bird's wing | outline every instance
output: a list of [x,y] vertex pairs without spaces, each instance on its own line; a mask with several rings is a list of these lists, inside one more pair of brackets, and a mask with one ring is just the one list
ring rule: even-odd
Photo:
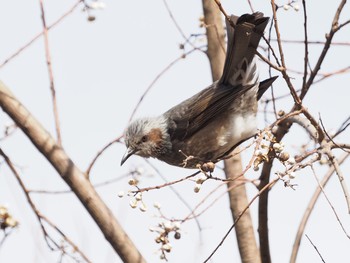
[[[228,37],[226,58],[222,77],[206,89],[200,92],[189,99],[169,110],[165,114],[169,122],[169,133],[172,140],[185,140],[207,125],[213,120],[226,112],[231,107],[240,107],[242,103],[233,103],[237,100],[240,100],[240,97],[251,88],[260,86],[257,79],[256,65],[253,59],[261,37],[268,22],[269,17],[263,17],[262,13],[257,12],[251,15],[249,14],[242,15],[241,17],[231,16],[231,20],[235,22],[235,29],[227,22],[227,33]],[[266,82],[262,85],[259,97],[266,89],[266,85],[272,83]]]
[[179,140],[185,140],[207,125],[212,120],[225,113],[234,104],[232,103],[248,90],[254,85],[236,88],[215,83],[187,100],[171,109],[165,113],[169,120],[169,133],[172,140],[176,139]]

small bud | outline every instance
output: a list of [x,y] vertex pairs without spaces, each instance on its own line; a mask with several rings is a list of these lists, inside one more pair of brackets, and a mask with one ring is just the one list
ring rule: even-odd
[[180,239],[181,237],[181,233],[179,232],[175,232],[174,237],[176,239]]
[[205,163],[200,167],[204,170],[202,171],[209,172],[213,172],[215,167],[215,164],[212,162],[208,162],[206,163]]
[[141,174],[145,173],[145,169],[143,167],[139,167],[137,168],[136,168],[135,172],[140,175],[143,175]]
[[269,147],[270,146],[264,143],[263,143],[259,146],[263,149],[268,149]]
[[277,152],[281,152],[283,149],[283,148],[282,144],[278,143],[274,143],[273,145],[273,149]]
[[171,243],[166,243],[168,244],[164,244],[162,247],[162,251],[163,250],[169,253],[169,251],[170,253],[172,248],[170,244]]
[[291,172],[288,174],[290,179],[294,179],[296,176],[295,172]]
[[204,16],[202,15],[199,17],[199,21],[202,22],[204,21]]
[[8,209],[4,206],[0,206],[0,217],[4,217],[7,213],[8,215]]
[[158,230],[154,227],[149,227],[149,231],[152,232],[156,232]]
[[272,134],[276,134],[278,129],[278,127],[277,126],[273,126],[273,128],[271,130]]
[[4,223],[5,225],[5,226],[14,228],[15,227],[19,224],[18,223],[13,217],[10,216],[6,218]]
[[284,10],[288,11],[290,7],[290,5],[286,4],[283,6]]
[[159,202],[155,202],[153,205],[156,209],[160,209],[161,207],[160,203]]
[[262,160],[261,156],[259,156],[256,158],[255,159],[253,163],[253,167],[254,171],[258,171],[259,170],[259,166],[262,162]]
[[143,202],[142,202],[139,208],[141,210],[139,211],[146,212],[147,211],[147,207],[145,203]]
[[290,157],[287,162],[291,165],[294,165],[296,162],[294,157]]
[[201,184],[208,179],[206,175],[204,174],[200,174],[198,178],[196,180],[196,184]]
[[161,254],[160,257],[161,260],[165,260],[166,258],[164,254]]
[[256,156],[262,155],[262,151],[260,150],[256,150],[254,154]]
[[125,193],[124,191],[119,191],[118,194],[119,199],[120,198],[124,197]]
[[321,165],[324,165],[328,163],[328,160],[324,158],[321,158],[319,162]]
[[168,232],[170,232],[173,228],[173,226],[171,222],[169,221],[168,221],[164,223],[164,229]]
[[180,45],[179,43],[179,49],[183,50],[185,46],[183,46],[185,45],[181,43]]
[[87,20],[90,22],[91,22],[95,21],[96,17],[92,15],[89,15]]
[[201,188],[201,184],[196,184],[194,188],[194,192],[197,193],[199,192]]
[[134,198],[132,199],[131,199],[129,203],[130,207],[134,209],[135,208],[137,207],[138,201]]
[[285,115],[285,111],[281,110],[278,111],[278,116],[281,117]]
[[135,199],[138,201],[141,201],[142,199],[142,193],[140,192],[135,195]]
[[300,10],[300,6],[298,4],[294,4],[293,9],[294,7],[294,10],[298,12]]
[[287,161],[287,159],[288,161],[290,157],[289,153],[285,152],[281,152],[279,156],[279,159],[283,162]]
[[136,185],[137,185],[137,180],[133,178],[129,180],[128,183],[128,184],[133,186]]
[[105,4],[104,2],[96,1],[95,1],[91,3],[90,6],[92,9],[104,9],[106,5]]
[[158,237],[156,237],[155,242],[157,243],[161,243],[161,239],[158,235]]

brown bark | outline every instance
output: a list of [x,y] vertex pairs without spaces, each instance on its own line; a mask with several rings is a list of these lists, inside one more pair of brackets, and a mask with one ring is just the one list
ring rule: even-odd
[[0,80],[0,106],[5,111],[32,142],[35,146],[52,165],[80,200],[97,224],[106,238],[124,262],[137,263],[145,262],[145,260],[112,214],[112,213],[102,200],[86,177],[73,162],[65,152],[56,142],[52,137],[21,103],[17,99],[5,85]]
[[[260,263],[261,261],[258,247],[257,246],[251,217],[249,209],[242,215],[235,228],[237,240],[242,262],[245,263]],[[234,221],[239,215],[248,205],[248,201],[245,184],[241,184],[241,180],[236,180],[228,184],[229,191],[230,207]],[[225,160],[225,172],[227,178],[233,178],[242,173],[242,163],[240,154],[229,159]]]
[[[206,26],[207,41],[208,43],[207,55],[210,63],[213,81],[218,80],[221,76],[225,59],[225,53],[222,47],[225,47],[225,33],[223,25],[222,16],[215,2],[211,0],[203,0],[204,19]],[[242,263],[259,263],[261,262],[258,248],[256,242],[250,213],[248,209],[238,222],[235,228],[236,232],[236,236],[241,257]],[[238,182],[233,182],[228,184],[229,192],[230,204],[233,220],[235,220],[240,213],[248,204],[245,185],[235,186],[233,185]],[[237,155],[234,157],[224,161],[225,167],[225,173],[227,178],[233,178],[242,173],[241,155]]]

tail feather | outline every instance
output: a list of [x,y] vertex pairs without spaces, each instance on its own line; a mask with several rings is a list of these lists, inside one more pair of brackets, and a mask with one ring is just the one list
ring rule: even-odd
[[220,80],[221,84],[229,84],[234,86],[241,85],[245,86],[247,85],[251,85],[257,82],[258,76],[254,56],[260,40],[267,25],[269,18],[263,16],[263,13],[258,12],[251,14],[246,14],[239,17],[233,15],[229,18],[236,24],[234,29],[226,20],[227,34],[227,51],[223,74]]
[[257,100],[260,100],[263,95],[265,92],[272,84],[277,78],[279,76],[275,76],[260,82],[257,96]]

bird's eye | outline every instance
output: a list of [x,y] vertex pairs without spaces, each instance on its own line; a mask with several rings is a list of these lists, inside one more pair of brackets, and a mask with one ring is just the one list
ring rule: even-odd
[[148,136],[146,135],[144,135],[141,140],[143,142],[149,141],[148,140]]

